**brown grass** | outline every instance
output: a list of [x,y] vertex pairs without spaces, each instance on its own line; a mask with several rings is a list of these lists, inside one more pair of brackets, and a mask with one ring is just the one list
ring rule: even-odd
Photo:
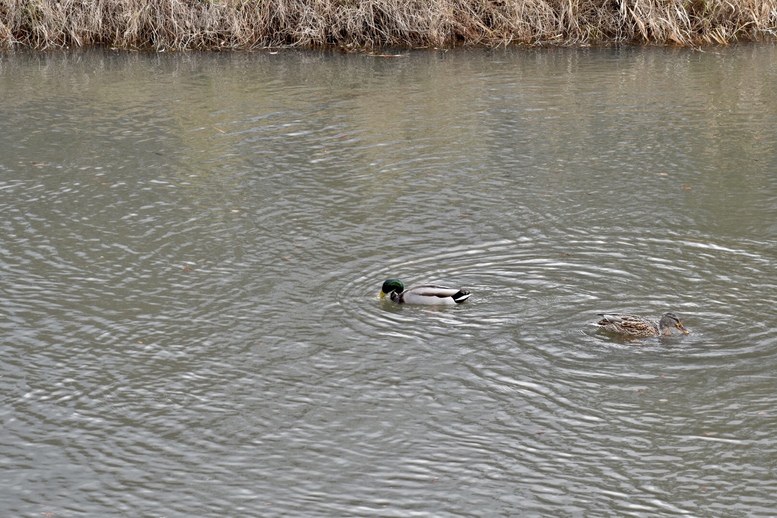
[[565,45],[623,43],[672,44],[687,46],[773,39],[777,34],[777,0],[58,0],[0,0],[0,48],[19,46],[39,48],[103,45],[122,48],[149,48],[158,50],[205,49],[248,49],[279,46],[361,48],[388,46],[415,47],[448,47],[460,45],[555,44]]

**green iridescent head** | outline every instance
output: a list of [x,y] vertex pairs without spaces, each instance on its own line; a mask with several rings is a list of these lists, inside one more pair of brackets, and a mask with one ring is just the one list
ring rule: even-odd
[[388,279],[383,283],[380,295],[381,298],[392,292],[401,293],[404,289],[404,285],[400,280],[396,279]]

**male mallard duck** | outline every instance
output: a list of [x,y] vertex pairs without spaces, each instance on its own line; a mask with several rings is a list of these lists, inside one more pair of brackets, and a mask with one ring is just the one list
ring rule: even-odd
[[464,302],[472,294],[468,291],[429,284],[425,285],[421,285],[405,289],[403,283],[397,279],[388,279],[383,283],[380,295],[380,299],[389,294],[391,300],[399,304],[446,305],[453,305]]
[[686,335],[690,332],[683,325],[677,316],[672,313],[665,313],[658,322],[650,319],[634,315],[620,314],[598,314],[604,318],[596,323],[600,328],[610,332],[617,333],[631,338],[664,336],[668,336],[672,335],[672,327],[676,328]]

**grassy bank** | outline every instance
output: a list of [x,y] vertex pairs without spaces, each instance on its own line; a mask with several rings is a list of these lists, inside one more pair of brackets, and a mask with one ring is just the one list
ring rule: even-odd
[[0,0],[0,48],[19,46],[41,48],[104,45],[124,48],[179,49],[246,49],[279,46],[364,48],[377,46],[446,47],[459,45],[560,44],[643,43],[695,46],[777,38],[777,0],[58,0]]

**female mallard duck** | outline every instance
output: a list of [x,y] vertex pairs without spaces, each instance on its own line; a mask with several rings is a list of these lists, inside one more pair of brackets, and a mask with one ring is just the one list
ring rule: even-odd
[[663,336],[671,336],[673,327],[679,330],[684,334],[691,332],[687,330],[676,315],[672,313],[665,313],[658,322],[650,319],[638,316],[625,314],[598,314],[604,318],[596,323],[600,328],[610,332],[617,333],[629,338],[633,338]]
[[389,294],[391,300],[399,304],[445,305],[453,305],[464,302],[472,294],[468,291],[429,284],[425,285],[421,285],[405,289],[403,283],[397,279],[388,279],[383,283],[380,295],[380,299]]

